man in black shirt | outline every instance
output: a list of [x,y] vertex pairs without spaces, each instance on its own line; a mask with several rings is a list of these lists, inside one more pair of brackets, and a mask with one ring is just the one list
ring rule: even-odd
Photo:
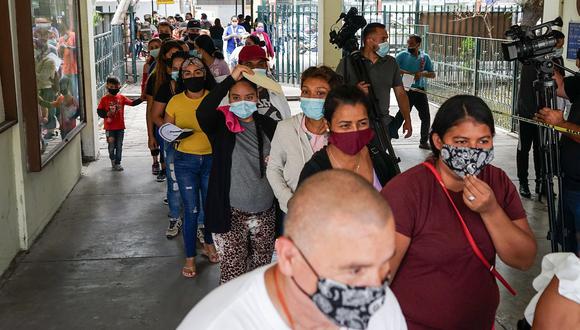
[[[562,178],[562,203],[564,218],[564,223],[567,228],[575,228],[576,236],[576,243],[574,246],[564,247],[567,251],[575,252],[580,256],[580,166],[579,163],[580,158],[580,135],[567,133],[563,133],[560,142],[560,154]],[[580,77],[576,76],[564,78],[562,82],[562,77],[558,74],[555,75],[558,86],[558,95],[562,97],[567,97],[572,104],[568,117],[565,119],[562,111],[545,108],[540,110],[536,115],[536,119],[551,125],[559,126],[573,131],[580,132]]]
[[[528,172],[529,152],[533,144],[533,154],[536,182],[535,193],[541,193],[542,165],[539,147],[539,135],[537,126],[526,122],[519,122],[519,140],[518,149],[516,154],[517,174],[520,185],[519,191],[521,196],[526,198],[530,198],[531,194],[528,183]],[[533,83],[537,78],[537,72],[534,64],[522,65],[517,106],[517,111],[518,115],[529,119],[533,118],[538,109]],[[563,65],[562,53],[564,42],[564,35],[559,31],[554,31],[554,34],[557,39],[557,44],[555,45],[553,61],[558,64]]]

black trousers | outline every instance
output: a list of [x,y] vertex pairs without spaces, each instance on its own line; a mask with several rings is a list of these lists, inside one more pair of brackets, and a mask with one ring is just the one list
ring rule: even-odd
[[[407,95],[410,103],[410,108],[411,110],[414,106],[417,110],[421,121],[420,144],[427,143],[429,139],[430,119],[430,115],[428,99],[426,94],[421,92],[413,91],[407,91]],[[396,114],[395,121],[397,130],[401,127],[404,121],[403,117],[400,111]]]
[[537,185],[542,180],[542,163],[540,145],[540,139],[538,130],[538,126],[525,122],[520,121],[519,126],[519,140],[516,158],[517,166],[517,175],[520,183],[527,183],[528,179],[529,161],[529,152],[533,145],[533,158]]

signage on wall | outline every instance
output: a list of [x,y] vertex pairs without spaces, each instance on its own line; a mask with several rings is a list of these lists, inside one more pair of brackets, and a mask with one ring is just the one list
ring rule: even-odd
[[170,5],[175,3],[175,1],[173,0],[157,0],[157,5],[165,5],[169,4]]
[[577,52],[580,47],[580,22],[570,22],[569,25],[567,40],[568,39],[567,49],[567,53],[566,58],[569,59],[576,59]]

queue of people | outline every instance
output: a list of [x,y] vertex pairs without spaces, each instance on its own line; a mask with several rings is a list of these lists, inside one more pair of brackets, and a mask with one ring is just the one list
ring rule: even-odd
[[[432,152],[425,162],[399,174],[395,159],[377,145],[369,111],[369,87],[382,86],[374,92],[381,106],[381,124],[411,134],[409,98],[416,97],[413,103],[422,114],[426,99],[407,93],[402,84],[402,74],[413,74],[415,93],[424,89],[424,78],[434,77],[427,55],[417,50],[421,40],[410,36],[406,53],[396,59],[385,54],[386,30],[381,24],[369,24],[364,30],[362,56],[372,82],[360,82],[350,75],[352,63],[346,58],[335,72],[324,66],[307,68],[302,75],[300,106],[302,113],[292,116],[286,97],[260,81],[275,81],[269,66],[270,54],[258,44],[241,46],[236,67],[229,69],[212,36],[200,35],[200,21],[189,20],[186,40],[159,39],[159,47],[152,45],[148,66],[153,67],[146,82],[148,136],[152,157],[162,153],[164,164],[158,170],[158,180],[167,182],[168,226],[165,237],[174,238],[182,232],[185,260],[180,272],[187,278],[195,278],[198,273],[195,261],[197,240],[211,263],[220,263],[220,287],[195,306],[181,324],[182,329],[332,328],[367,329],[492,329],[499,300],[498,281],[511,291],[509,283],[495,270],[496,254],[506,265],[523,270],[530,268],[535,260],[537,246],[516,188],[502,170],[492,165],[495,127],[491,109],[478,96],[454,95],[441,106],[428,131],[424,126],[431,119],[423,114],[420,147]],[[574,115],[565,120],[546,110],[538,114],[538,120],[578,130],[577,80],[567,79],[561,92],[573,102]],[[223,40],[236,46],[244,29],[234,16]],[[566,196],[572,200],[577,196],[578,171],[569,167]],[[395,118],[388,116],[389,93],[393,87],[402,112]],[[570,154],[577,153],[578,137],[571,135],[566,142]],[[167,139],[161,130],[167,128],[184,133],[175,139]],[[577,202],[571,201],[566,211],[578,222]],[[278,260],[271,265],[274,250]]]

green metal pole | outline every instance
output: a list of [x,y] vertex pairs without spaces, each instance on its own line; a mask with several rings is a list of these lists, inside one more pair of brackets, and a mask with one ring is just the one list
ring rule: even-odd
[[136,62],[137,58],[137,55],[135,51],[135,39],[134,18],[135,12],[134,14],[133,6],[129,6],[130,18],[130,22],[129,26],[130,30],[130,43],[132,58],[132,67],[133,79],[133,83],[137,83],[137,66]]
[[474,78],[473,91],[473,95],[478,96],[479,92],[478,92],[480,85],[480,83],[479,78],[480,80],[479,71],[480,62],[479,60],[481,56],[481,42],[480,38],[475,38],[475,44],[474,65]]

